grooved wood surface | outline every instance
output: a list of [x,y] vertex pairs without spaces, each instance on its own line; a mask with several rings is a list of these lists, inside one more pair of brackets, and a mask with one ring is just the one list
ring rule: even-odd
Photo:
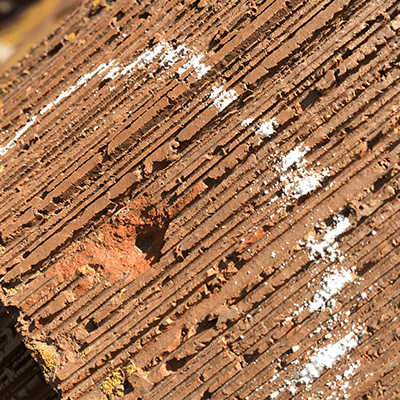
[[392,0],[148,1],[95,1],[87,2],[67,18],[51,36],[0,79],[3,90],[0,100],[0,247],[1,300],[5,307],[17,308],[19,315],[16,330],[41,366],[46,380],[66,399],[272,399],[399,399],[400,348],[399,185],[400,2]]

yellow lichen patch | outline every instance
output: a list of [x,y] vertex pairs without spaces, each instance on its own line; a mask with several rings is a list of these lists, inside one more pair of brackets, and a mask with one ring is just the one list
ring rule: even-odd
[[70,303],[74,302],[76,297],[73,291],[69,290],[68,291],[64,291],[65,295],[65,298],[68,303]]
[[126,372],[128,376],[132,374],[137,371],[136,365],[135,365],[133,361],[131,361],[131,362],[126,368]]
[[[0,165],[0,173],[3,172],[5,167],[3,166],[5,165]],[[2,104],[3,103],[0,103],[0,108]]]
[[143,370],[143,374],[146,378],[149,374],[149,371]]
[[28,349],[30,349],[33,357],[41,366],[46,380],[51,381],[54,377],[57,370],[57,360],[59,356],[55,348],[45,343],[34,341],[32,341],[27,344]]
[[107,395],[110,399],[114,399],[122,397],[124,395],[123,386],[125,379],[124,375],[121,369],[119,368],[106,378],[101,385],[101,389],[103,393]]
[[5,250],[5,247],[4,246],[0,246],[0,255],[4,254]]
[[91,267],[90,268],[89,264],[86,264],[84,265],[78,269],[78,273],[85,276],[92,276],[94,275],[96,271]]
[[124,288],[120,290],[119,294],[119,298],[121,298],[123,293],[126,292],[126,289]]
[[3,289],[7,295],[12,295],[18,293],[16,292],[21,292],[25,287],[27,285],[23,284],[21,284],[13,288],[3,288]]
[[100,0],[94,0],[93,3],[94,8],[95,7],[100,4]]
[[68,41],[73,41],[75,39],[76,35],[73,31],[72,34],[71,32],[68,36],[67,35],[65,39]]
[[79,355],[80,355],[80,358],[85,359],[86,355],[92,350],[93,346],[89,346],[86,348],[82,351],[81,351]]

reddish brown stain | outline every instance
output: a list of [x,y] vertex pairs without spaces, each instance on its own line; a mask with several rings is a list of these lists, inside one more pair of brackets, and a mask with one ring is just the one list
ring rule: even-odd
[[143,254],[135,244],[139,230],[152,229],[155,220],[160,223],[161,219],[156,217],[160,214],[157,210],[150,211],[151,217],[143,217],[142,213],[146,202],[143,197],[118,211],[113,218],[115,222],[107,224],[81,241],[76,241],[69,249],[71,254],[55,264],[47,273],[37,279],[36,285],[40,285],[43,280],[51,277],[55,277],[45,288],[35,293],[23,304],[23,308],[26,310],[46,296],[53,288],[70,278],[85,276],[74,289],[76,299],[82,296],[96,284],[98,284],[99,279],[106,279],[110,285],[120,280],[124,280],[124,284],[128,284],[141,274],[149,270],[154,255]]

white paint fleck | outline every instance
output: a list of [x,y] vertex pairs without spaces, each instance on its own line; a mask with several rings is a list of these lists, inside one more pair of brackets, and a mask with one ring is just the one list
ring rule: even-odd
[[258,134],[268,137],[272,136],[273,133],[275,133],[275,128],[277,128],[279,126],[277,122],[276,123],[276,118],[273,118],[261,124],[256,132]]
[[[352,282],[354,278],[351,271],[343,269],[338,272],[336,269],[331,271],[331,273],[322,279],[321,289],[317,291],[310,301],[306,302],[292,313],[294,317],[300,315],[306,308],[313,312],[325,309],[328,305],[332,308],[335,307],[336,303],[333,297],[343,289],[347,283]],[[322,327],[317,327],[313,333],[316,334],[320,333]],[[336,314],[332,316],[336,321],[337,317]]]
[[[60,93],[55,100],[48,103],[39,113],[42,116],[63,100],[67,98],[82,86],[86,86],[89,81],[96,76],[102,77],[104,73],[108,72],[101,80],[112,80],[120,76],[126,75],[131,76],[135,68],[148,65],[158,59],[161,67],[167,69],[180,60],[189,59],[178,71],[179,75],[193,67],[197,79],[201,79],[211,68],[200,62],[205,57],[204,54],[198,54],[188,48],[184,45],[180,45],[175,49],[164,41],[162,41],[155,46],[153,50],[147,50],[144,52],[131,63],[125,66],[121,65],[114,60],[99,65],[95,70],[80,77],[75,84]],[[10,149],[15,146],[15,141],[31,127],[36,120],[35,114],[30,121],[20,130],[8,144],[0,148],[0,156],[3,156]],[[237,98],[236,91],[230,90],[222,97],[215,100],[216,105],[221,109],[225,108],[231,102]],[[110,90],[115,89],[112,86]]]
[[69,88],[61,93],[54,101],[53,104],[55,105],[57,104],[64,99],[68,97],[74,92],[75,92],[77,88],[78,87],[74,85]]
[[171,67],[178,61],[184,57],[189,51],[189,49],[184,45],[179,45],[175,50],[173,47],[169,46],[168,47],[164,54],[162,55],[160,65],[166,69],[167,69]]
[[347,379],[352,375],[353,375],[355,370],[360,367],[361,363],[358,359],[357,362],[349,366],[349,367],[343,374],[344,378]]
[[[300,178],[296,176],[294,180],[295,189],[294,190],[294,198],[298,198],[309,193],[319,186],[323,176],[322,174],[317,174],[309,173],[305,176]],[[286,191],[286,186],[285,189]]]
[[[303,167],[308,163],[304,156],[309,150],[308,146],[301,150],[302,144],[294,149],[285,156],[282,157],[280,165],[275,167],[276,171],[280,173],[280,181],[283,185],[282,189],[284,194],[292,199],[296,199],[311,192],[321,185],[321,181],[325,176],[329,175],[329,171],[325,169],[319,172],[316,172],[312,170],[308,171]],[[296,164],[296,168],[292,171],[288,169],[293,165]]]
[[211,99],[215,99],[219,96],[222,91],[223,93],[223,88],[218,86],[213,86],[211,90],[210,97]]
[[95,70],[91,72],[86,74],[79,78],[76,84],[79,87],[83,85],[86,86],[86,85],[95,75],[99,75],[107,71],[113,65],[115,61],[113,60],[112,60],[108,63],[104,63],[98,66]]
[[204,65],[206,64],[199,62],[204,58],[204,54],[199,54],[190,58],[188,62],[178,69],[178,74],[182,75],[185,72],[191,67],[193,67],[197,77],[197,79],[201,79],[210,69],[211,68]]
[[323,278],[321,285],[322,286],[320,290],[316,292],[316,293],[310,301],[307,306],[310,310],[312,312],[319,310],[324,309],[330,299],[342,290],[345,285],[353,280],[353,275],[351,271],[344,269],[340,271],[334,271],[329,275]]
[[118,78],[120,68],[118,66],[119,63],[117,63],[117,65],[115,67],[111,68],[111,70],[104,76],[102,80],[115,79],[117,76]]
[[217,107],[220,112],[222,111],[228,106],[235,100],[239,97],[238,96],[235,90],[231,89],[226,91],[219,87],[213,87],[213,89],[210,95],[210,98],[214,100],[213,104]]
[[286,171],[289,167],[296,163],[298,165],[300,165],[304,164],[303,156],[310,150],[307,146],[303,151],[300,150],[302,146],[300,145],[291,151],[285,156],[282,159],[282,171]]
[[14,137],[10,140],[6,146],[2,147],[0,147],[0,156],[2,156],[7,153],[7,151],[16,145],[16,142],[29,128],[31,126],[35,123],[37,117],[33,116],[31,120],[25,124],[25,126],[18,131],[16,133]]
[[166,42],[164,40],[157,44],[153,50],[147,50],[142,54],[133,62],[125,67],[124,68],[121,72],[121,75],[125,75],[127,74],[131,75],[134,68],[141,65],[146,64],[150,64],[157,56],[161,54],[162,50],[167,46]]
[[51,102],[40,111],[40,115],[42,115],[48,111],[50,110],[53,105],[53,103]]
[[246,127],[250,125],[254,120],[253,118],[248,118],[244,120],[241,124],[242,126]]
[[329,228],[323,238],[321,242],[316,244],[312,243],[308,243],[306,247],[310,249],[309,260],[315,260],[319,256],[324,258],[327,254],[332,262],[336,257],[338,244],[335,242],[338,236],[345,232],[347,228],[351,226],[350,222],[347,218],[340,214],[336,217],[336,224],[335,228]]
[[351,332],[342,339],[334,344],[330,344],[321,349],[318,349],[314,355],[310,357],[310,361],[300,373],[296,375],[292,381],[292,383],[301,383],[308,384],[318,377],[323,370],[332,368],[335,362],[343,356],[347,351],[357,347],[361,340],[362,339]]

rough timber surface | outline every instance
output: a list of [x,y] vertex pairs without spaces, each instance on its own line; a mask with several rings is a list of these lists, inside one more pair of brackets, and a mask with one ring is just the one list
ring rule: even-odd
[[400,303],[400,188],[399,184],[400,126],[400,0],[142,1],[95,1],[78,8],[52,35],[1,78],[0,196],[1,298],[5,308],[19,311],[16,329],[40,365],[47,381],[66,399],[246,399],[400,399],[400,326],[398,318]]

